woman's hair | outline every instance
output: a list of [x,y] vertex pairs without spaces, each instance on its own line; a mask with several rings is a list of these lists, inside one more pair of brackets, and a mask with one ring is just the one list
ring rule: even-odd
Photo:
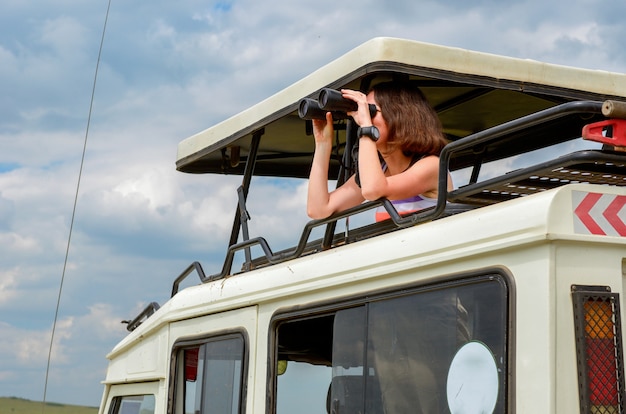
[[441,123],[436,113],[430,105],[418,87],[408,82],[392,82],[379,83],[373,86],[374,98],[380,108],[382,114],[387,123],[388,131],[388,144],[392,148],[399,146],[406,155],[439,155],[447,141],[443,133]]

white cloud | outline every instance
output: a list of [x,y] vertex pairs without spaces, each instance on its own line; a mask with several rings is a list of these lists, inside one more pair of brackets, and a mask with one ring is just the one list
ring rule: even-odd
[[0,249],[6,253],[17,252],[19,251],[24,252],[36,253],[39,244],[37,239],[27,236],[23,236],[19,234],[12,232],[7,233],[0,233]]
[[[69,389],[78,394],[84,393],[90,399],[97,397],[102,390],[85,383],[85,379],[96,381],[104,375],[103,355],[92,355],[93,350],[98,349],[104,344],[109,348],[124,335],[123,325],[119,322],[123,319],[115,314],[115,310],[111,304],[95,303],[86,308],[87,312],[59,319],[56,325],[52,349],[50,345],[52,331],[49,327],[41,330],[23,329],[0,321],[0,361],[3,368],[0,372],[0,381],[6,381],[3,385],[3,392],[7,392],[7,396],[17,396],[24,393],[24,384],[29,384],[28,388],[32,393],[43,389],[44,374],[50,352],[51,363],[49,372],[51,395],[57,395],[62,389]],[[32,398],[41,398],[41,395],[32,394]],[[77,401],[83,398],[75,397]],[[82,402],[87,404],[89,399]]]
[[16,277],[18,273],[18,269],[9,269],[7,270],[0,270],[0,305],[4,304],[13,298],[16,294],[15,288],[17,284]]
[[116,314],[116,310],[110,303],[95,303],[87,306],[89,312],[75,319],[73,334],[75,335],[79,334],[94,338],[101,340],[113,337],[119,337],[123,332],[120,328],[122,327],[121,322],[123,318]]
[[[0,323],[0,349],[2,353],[4,362],[2,367],[15,369],[21,365],[31,368],[45,366],[50,348],[51,330],[48,329],[41,331],[26,330],[11,326],[5,323]],[[68,360],[67,349],[65,345],[66,341],[71,338],[71,329],[73,322],[72,318],[60,321],[57,325],[54,344],[52,348],[52,358],[59,363],[66,363]]]
[[62,16],[52,19],[46,20],[41,27],[39,42],[49,47],[60,56],[65,57],[76,56],[76,52],[86,49],[86,35],[88,30],[79,22],[73,18],[68,16]]

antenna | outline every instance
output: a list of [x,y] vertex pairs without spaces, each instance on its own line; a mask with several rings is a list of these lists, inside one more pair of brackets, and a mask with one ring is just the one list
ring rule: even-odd
[[88,114],[86,129],[77,183],[72,212],[64,261],[60,284],[58,294],[48,353],[43,395],[42,404],[42,414],[45,412],[48,384],[52,352],[62,293],[67,265],[76,209],[86,150],[94,99],[99,67],[103,46],[108,18],[111,4],[111,0],[108,1],[102,33],[98,54],[95,71]]

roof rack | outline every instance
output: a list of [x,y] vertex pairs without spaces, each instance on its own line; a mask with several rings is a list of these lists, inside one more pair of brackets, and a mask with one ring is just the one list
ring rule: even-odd
[[[477,154],[476,148],[481,148],[482,155],[474,166],[474,170],[479,170],[483,160],[499,157],[498,147],[511,141],[512,137],[521,132],[528,132],[556,120],[578,116],[578,124],[583,120],[595,120],[597,115],[602,115],[603,103],[595,101],[575,101],[562,104],[491,128],[450,143],[443,150],[440,156],[439,197],[436,207],[402,216],[395,209],[390,201],[385,199],[367,202],[324,219],[310,221],[306,224],[296,247],[274,253],[264,237],[249,238],[247,230],[247,212],[245,207],[246,185],[249,181],[249,174],[244,174],[244,184],[239,189],[239,214],[235,220],[237,228],[233,232],[222,269],[219,273],[206,276],[199,263],[195,262],[175,280],[171,295],[177,294],[179,284],[195,269],[202,283],[221,279],[230,275],[235,253],[242,250],[246,251],[246,261],[243,267],[244,272],[260,266],[276,264],[318,251],[366,238],[385,232],[407,227],[446,216],[446,209],[460,211],[471,209],[468,205],[480,206],[521,197],[574,182],[599,183],[609,185],[626,186],[626,152],[600,151],[580,151],[482,182],[473,182],[456,190],[447,191],[447,172],[455,157],[461,157],[469,150]],[[392,218],[386,222],[378,223],[359,229],[356,236],[327,234],[323,239],[309,243],[309,236],[314,228],[325,225],[332,225],[339,220],[383,205]],[[250,257],[250,248],[256,245],[262,248],[264,257],[253,261]],[[243,241],[236,243],[239,226],[243,232]],[[254,159],[251,155],[245,168],[253,168]],[[477,171],[471,175],[477,177]]]
[[[449,192],[444,193],[447,201],[485,204],[490,204],[520,197],[570,183],[577,182],[626,186],[624,166],[626,154],[622,152],[613,152],[609,147],[599,151],[580,151],[565,155],[550,161],[538,164],[481,182],[476,181],[481,163],[475,165],[470,184]],[[607,103],[593,101],[575,101],[556,106],[492,128],[451,143],[443,150],[440,160],[440,169],[449,166],[452,158],[458,153],[479,147],[485,148],[498,145],[498,141],[525,129],[531,130],[535,127],[542,127],[547,123],[559,119],[588,114],[589,118],[579,116],[578,125],[579,130],[589,126],[588,121],[596,119],[595,115],[601,114],[609,116],[617,114],[603,110]],[[439,189],[446,188],[440,176]],[[618,103],[620,107],[626,104]],[[620,141],[613,144],[622,144]],[[442,202],[444,196],[440,196]]]

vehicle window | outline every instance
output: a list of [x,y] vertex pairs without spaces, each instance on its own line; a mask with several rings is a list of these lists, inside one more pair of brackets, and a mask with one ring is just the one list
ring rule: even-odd
[[[195,346],[182,348],[178,351],[179,371],[178,379],[182,386],[183,393],[177,393],[183,400],[182,409],[176,411],[188,414],[232,414],[239,413],[241,409],[243,371],[244,341],[239,335],[226,338],[216,339]],[[175,406],[180,407],[181,403]]]
[[[427,413],[456,413],[458,406],[473,412],[504,412],[506,383],[507,291],[505,281],[499,275],[466,280],[411,292],[371,299],[357,306],[305,319],[291,319],[277,325],[277,355],[276,410],[277,414],[298,413]],[[475,369],[478,360],[483,368]]]
[[115,397],[111,406],[110,414],[154,414],[155,410],[155,399],[154,395],[135,395],[133,396],[129,396]]

